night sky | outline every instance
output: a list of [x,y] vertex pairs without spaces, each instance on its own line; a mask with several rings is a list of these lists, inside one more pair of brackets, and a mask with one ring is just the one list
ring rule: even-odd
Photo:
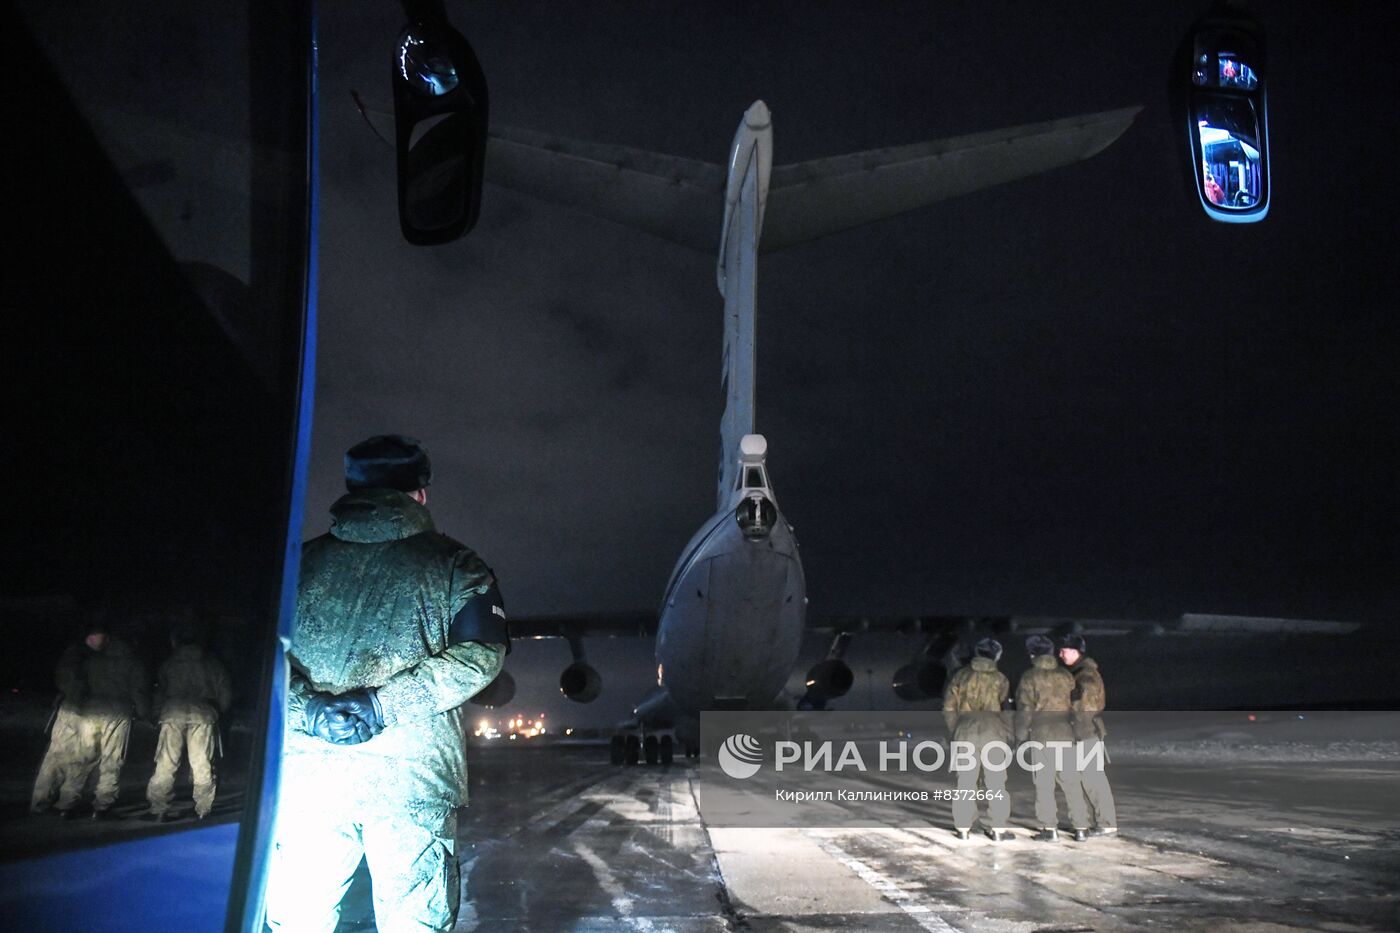
[[[1166,92],[1172,51],[1206,3],[829,3],[633,5],[449,2],[452,20],[474,45],[490,82],[492,122],[721,163],[744,108],[759,97],[773,109],[776,165],[1139,104],[1146,108],[1123,138],[1093,160],[763,257],[759,270],[758,419],[779,501],[801,540],[813,613],[1171,618],[1185,611],[1369,620],[1393,620],[1397,609],[1397,289],[1395,273],[1396,9],[1393,4],[1258,5],[1269,43],[1272,212],[1264,224],[1240,227],[1208,222],[1189,188]],[[321,200],[320,358],[306,535],[323,532],[346,446],[370,434],[399,430],[422,438],[435,460],[430,505],[440,528],[476,548],[497,571],[513,615],[655,609],[679,549],[714,507],[722,303],[714,284],[714,257],[489,185],[477,231],[448,247],[412,248],[397,233],[393,151],[369,130],[351,102],[353,88],[373,110],[390,111],[389,54],[402,20],[396,3],[324,5],[320,16]],[[623,709],[646,688],[650,644],[594,648],[608,688],[600,708]],[[524,694],[548,694],[568,651],[552,644],[522,646],[511,658]]]

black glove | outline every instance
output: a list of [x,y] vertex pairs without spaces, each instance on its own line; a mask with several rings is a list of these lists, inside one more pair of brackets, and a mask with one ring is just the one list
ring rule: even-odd
[[370,731],[371,735],[378,735],[385,727],[382,708],[374,688],[359,689],[331,697],[330,705],[331,709],[353,716],[362,722]]
[[342,745],[358,744],[368,740],[375,734],[366,722],[344,708],[340,696],[327,693],[316,693],[306,700],[304,711],[304,724],[307,732],[333,744]]

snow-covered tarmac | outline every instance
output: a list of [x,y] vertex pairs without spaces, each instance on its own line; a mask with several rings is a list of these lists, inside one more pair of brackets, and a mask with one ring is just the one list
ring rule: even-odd
[[[707,825],[697,801],[697,764],[623,769],[608,765],[604,748],[479,749],[473,752],[473,801],[462,822],[460,838],[466,899],[458,929],[543,931],[848,930],[1115,930],[1119,929],[1384,930],[1400,928],[1400,763],[1245,763],[1225,769],[1159,761],[1116,764],[1112,769],[1123,831],[1118,837],[1049,844],[1029,840],[1030,786],[1021,775],[1011,781],[1016,839],[999,844],[978,836],[962,842],[949,831],[947,804],[936,805],[927,819],[896,808],[883,828],[725,828]],[[341,930],[370,930],[367,892],[358,885]]]

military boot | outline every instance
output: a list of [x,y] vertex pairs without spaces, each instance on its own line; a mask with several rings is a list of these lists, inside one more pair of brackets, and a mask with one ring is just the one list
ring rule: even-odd
[[1058,829],[1053,828],[1044,828],[1037,832],[1031,835],[1032,840],[1045,842],[1058,842],[1059,838]]

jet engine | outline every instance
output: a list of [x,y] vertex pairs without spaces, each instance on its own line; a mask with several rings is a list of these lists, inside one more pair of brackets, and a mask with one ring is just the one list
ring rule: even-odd
[[912,702],[941,696],[947,677],[946,667],[940,662],[925,659],[903,666],[896,671],[892,684],[893,690],[901,700]]
[[810,669],[806,678],[807,696],[814,700],[825,701],[842,697],[850,690],[854,682],[854,675],[848,664],[839,658],[829,658],[819,662]]
[[568,699],[581,703],[589,703],[596,699],[601,691],[601,676],[595,668],[583,661],[575,661],[564,670],[560,677],[560,690]]
[[502,671],[488,686],[471,698],[471,703],[488,708],[497,708],[507,705],[514,697],[516,688],[514,679],[508,672]]

